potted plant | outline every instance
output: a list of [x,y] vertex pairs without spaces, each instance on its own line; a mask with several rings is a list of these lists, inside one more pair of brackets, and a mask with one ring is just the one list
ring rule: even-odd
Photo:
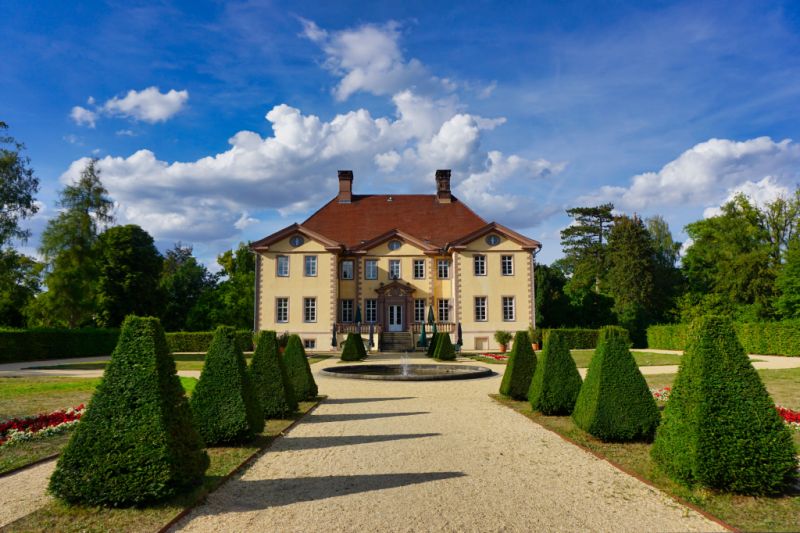
[[512,340],[513,336],[506,331],[499,330],[495,332],[494,337],[496,341],[500,346],[501,353],[505,353],[507,349],[508,343]]

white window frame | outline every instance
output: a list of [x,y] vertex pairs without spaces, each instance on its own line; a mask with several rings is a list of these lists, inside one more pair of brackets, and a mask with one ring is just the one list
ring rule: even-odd
[[316,339],[303,339],[304,347],[306,349],[312,350],[316,349]]
[[477,254],[473,256],[473,272],[475,276],[487,276],[487,256],[482,254]]
[[[340,264],[340,279],[345,280],[354,280],[354,260],[342,260]],[[345,276],[348,269],[344,268],[346,264],[349,265],[349,276]]]
[[[278,255],[276,258],[276,277],[289,277],[290,271],[290,261],[288,255]],[[283,271],[281,267],[283,263],[285,266],[285,273],[282,273]]]
[[476,322],[484,322],[488,321],[488,306],[487,304],[488,300],[488,296],[474,296],[474,318]]
[[[514,276],[514,255],[501,255],[501,274],[504,276]],[[508,269],[505,268],[508,266]]]
[[[397,259],[389,259],[389,268],[388,272],[389,276],[389,280],[402,279],[402,267],[401,260]],[[393,267],[395,264],[397,267],[397,274],[395,277],[393,274]]]
[[378,259],[366,259],[365,264],[364,279],[369,280],[378,280]]
[[[305,255],[304,258],[304,277],[316,277],[318,274],[318,261],[316,255]],[[313,266],[313,269],[308,267]]]
[[316,303],[317,301],[316,297],[303,297],[303,322],[308,323],[317,323],[317,307]]
[[353,323],[355,316],[355,307],[353,299],[339,299],[339,314],[340,322],[345,323]]
[[437,275],[439,279],[450,279],[450,263],[451,263],[449,259],[437,259]]
[[450,323],[450,299],[439,299],[437,305],[437,313],[438,321],[442,323]]
[[425,321],[426,299],[414,299],[414,321],[417,323],[424,323]]
[[364,314],[364,318],[366,323],[377,323],[377,299],[364,299],[364,307],[365,311]]
[[414,279],[425,279],[425,259],[413,259],[413,274]]
[[[276,323],[289,323],[289,297],[275,297],[275,313]],[[285,309],[282,310],[285,312],[285,317],[283,320],[281,319],[282,307],[281,303],[285,303]]]
[[[516,300],[514,296],[502,296],[501,299],[502,312],[503,322],[512,322],[516,321],[516,309],[515,300]],[[506,304],[510,303],[510,305]]]

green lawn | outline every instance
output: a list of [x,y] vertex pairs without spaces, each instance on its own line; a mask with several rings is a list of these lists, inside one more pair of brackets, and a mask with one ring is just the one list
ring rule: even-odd
[[207,449],[211,460],[211,464],[205,475],[204,483],[194,491],[154,507],[142,508],[113,509],[98,507],[68,506],[58,501],[52,501],[36,511],[4,527],[3,532],[82,532],[131,531],[158,531],[185,509],[196,505],[203,501],[207,495],[225,481],[225,477],[242,464],[270,445],[273,440],[283,434],[295,421],[300,419],[319,402],[300,402],[299,413],[292,419],[267,421],[265,430],[251,442],[243,445],[226,447],[216,447]]
[[[177,354],[172,357],[174,357],[178,371],[202,370],[205,359],[205,354]],[[104,370],[107,364],[106,360],[101,362],[79,363],[67,363],[49,366],[31,366],[26,368],[36,369],[57,370]],[[329,355],[309,356],[309,363],[312,364],[331,357]],[[246,354],[244,358],[249,365],[253,354]]]
[[[676,365],[680,364],[681,355],[656,353],[650,352],[632,352],[638,366]],[[580,368],[587,368],[594,353],[594,349],[582,349],[580,350],[571,350],[571,354],[576,363],[576,366]],[[492,364],[505,364],[505,361],[498,361],[488,358],[482,358],[475,354],[464,354],[481,362]]]

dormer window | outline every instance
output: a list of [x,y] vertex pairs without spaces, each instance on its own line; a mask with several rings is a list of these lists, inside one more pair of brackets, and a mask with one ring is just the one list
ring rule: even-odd
[[393,240],[388,243],[388,246],[389,250],[393,251],[398,250],[401,246],[402,245],[401,241],[397,240]]
[[491,246],[495,246],[499,244],[501,240],[499,236],[497,235],[492,234],[492,235],[487,236],[485,240],[487,244]]
[[304,244],[304,240],[302,236],[298,235],[294,235],[290,240],[290,242],[291,246],[296,247],[300,246]]

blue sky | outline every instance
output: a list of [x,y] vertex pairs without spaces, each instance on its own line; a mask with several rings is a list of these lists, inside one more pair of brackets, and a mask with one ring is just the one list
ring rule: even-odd
[[356,192],[433,192],[435,168],[452,168],[455,193],[486,218],[506,224],[545,243],[539,259],[547,264],[560,256],[559,232],[569,221],[565,208],[610,201],[622,212],[664,216],[680,239],[684,224],[709,215],[737,190],[761,202],[792,191],[800,181],[800,4],[789,2],[475,2],[468,8],[433,2],[234,2],[200,3],[160,2],[3,2],[0,26],[0,117],[26,146],[41,184],[41,212],[29,223],[35,234],[25,249],[34,253],[40,229],[56,211],[57,191],[77,175],[88,157],[97,156],[120,223],[137,223],[152,233],[162,250],[177,241],[193,244],[198,255],[210,265],[218,252],[301,220],[336,193],[336,169],[354,169]]

